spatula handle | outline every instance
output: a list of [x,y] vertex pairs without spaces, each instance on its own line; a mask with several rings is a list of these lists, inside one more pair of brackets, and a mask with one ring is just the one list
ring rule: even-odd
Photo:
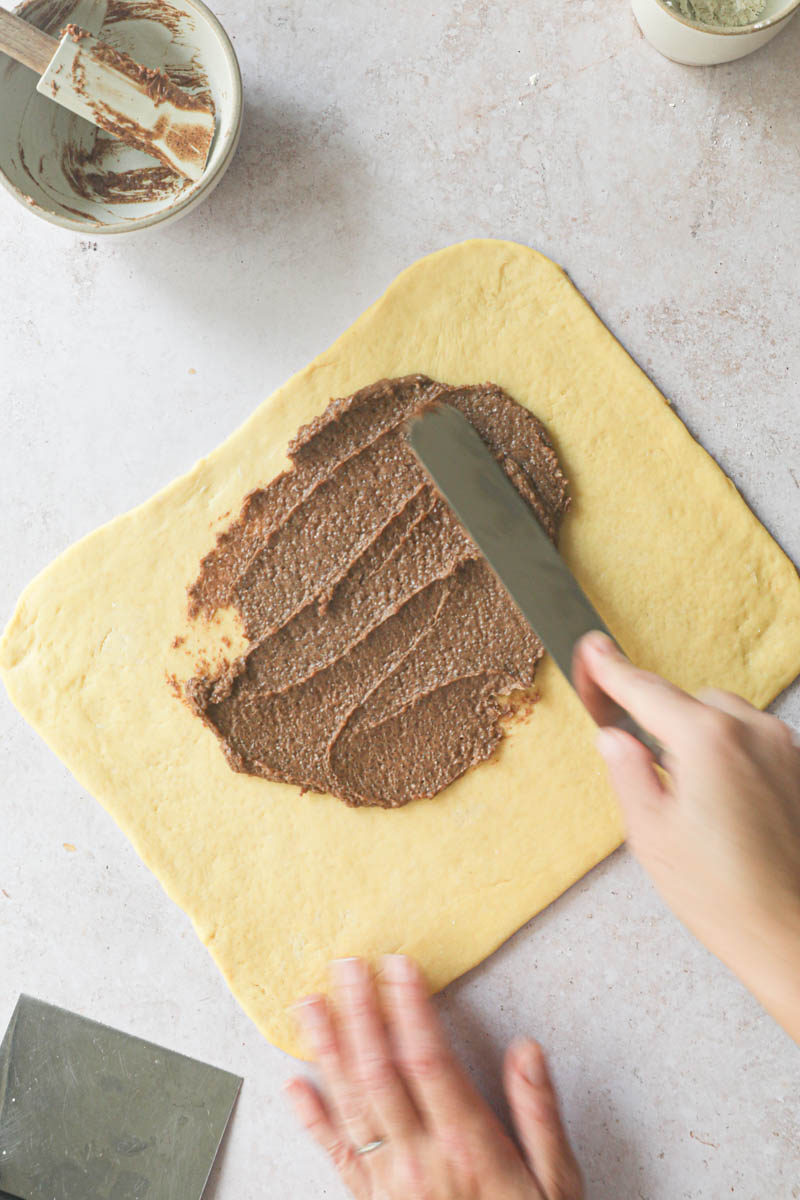
[[0,9],[0,50],[15,60],[36,71],[39,75],[43,74],[53,57],[59,44],[57,39],[51,36],[29,22],[4,9]]

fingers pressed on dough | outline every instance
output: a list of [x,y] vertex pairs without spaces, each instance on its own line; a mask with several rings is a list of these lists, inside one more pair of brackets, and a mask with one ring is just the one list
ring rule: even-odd
[[339,1024],[339,1034],[356,1080],[377,1121],[373,1136],[386,1135],[395,1139],[408,1137],[419,1130],[420,1122],[408,1092],[395,1065],[389,1040],[368,965],[363,959],[350,958],[335,961],[331,966]]
[[473,1114],[477,1105],[483,1103],[454,1057],[416,964],[406,956],[394,955],[383,958],[382,997],[389,1025],[395,1057],[406,1085],[424,1122],[433,1128],[449,1129]]

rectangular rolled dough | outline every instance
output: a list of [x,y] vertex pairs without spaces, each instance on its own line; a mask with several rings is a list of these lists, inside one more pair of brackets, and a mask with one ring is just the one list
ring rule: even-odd
[[[0,668],[14,703],[79,779],[104,804],[173,899],[185,909],[242,1005],[270,1041],[294,1053],[299,1050],[288,1006],[302,994],[325,986],[325,964],[333,956],[403,951],[419,959],[435,989],[465,972],[618,845],[623,829],[593,742],[593,727],[568,685],[547,659],[539,672],[540,700],[529,719],[514,725],[494,759],[459,779],[439,796],[393,811],[348,808],[338,800],[231,772],[212,733],[177,700],[165,676],[186,675],[205,634],[188,626],[186,592],[201,559],[247,494],[285,468],[287,440],[329,402],[381,377],[421,372],[453,385],[492,380],[538,414],[552,434],[574,498],[561,537],[561,551],[628,654],[690,690],[715,684],[764,705],[800,670],[800,583],[796,571],[735,490],[553,262],[523,246],[481,239],[450,247],[411,266],[334,345],[277,391],[222,446],[144,505],[97,530],[61,555],[24,592],[0,644]],[[186,645],[171,646],[176,633],[186,634]]]

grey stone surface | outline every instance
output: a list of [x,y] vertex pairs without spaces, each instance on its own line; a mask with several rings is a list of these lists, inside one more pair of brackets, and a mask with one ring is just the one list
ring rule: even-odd
[[[430,250],[474,234],[507,237],[532,244],[562,263],[607,323],[668,396],[794,559],[800,562],[798,376],[800,20],[753,57],[717,69],[684,69],[661,58],[644,42],[623,2],[518,0],[331,5],[319,0],[263,5],[226,0],[218,11],[241,56],[246,93],[245,127],[237,160],[209,202],[179,225],[128,240],[88,240],[48,226],[0,194],[0,359],[3,375],[0,607],[5,615],[31,576],[77,537],[147,497],[219,442],[267,393],[329,343],[408,263]],[[439,1004],[468,1065],[496,1103],[500,1048],[517,1032],[531,1032],[548,1046],[592,1200],[781,1199],[800,1196],[798,1061],[792,1046],[744,991],[667,913],[626,851],[620,851],[531,923],[483,966],[449,988]],[[326,1165],[293,1125],[279,1090],[293,1063],[265,1043],[238,1009],[202,946],[114,825],[3,699],[0,743],[5,796],[0,858],[0,1021],[23,990],[242,1073],[246,1081],[209,1194],[215,1200],[342,1196]],[[800,726],[798,691],[782,699],[777,710]]]

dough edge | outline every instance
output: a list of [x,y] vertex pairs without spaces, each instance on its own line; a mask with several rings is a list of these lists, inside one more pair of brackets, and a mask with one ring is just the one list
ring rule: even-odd
[[[410,266],[332,346],[282,386],[220,447],[141,506],[94,531],[55,560],[25,589],[0,644],[0,669],[14,703],[87,789],[98,797],[176,902],[186,910],[242,1006],[271,1041],[293,1053],[301,1053],[288,1006],[303,993],[325,987],[324,964],[330,956],[403,951],[419,958],[435,990],[469,969],[620,844],[621,820],[593,745],[591,724],[561,675],[546,661],[539,672],[541,699],[529,721],[514,726],[495,759],[460,779],[438,797],[395,812],[349,810],[332,798],[298,794],[294,788],[231,774],[214,740],[169,692],[163,676],[170,638],[185,627],[185,585],[246,492],[282,470],[289,437],[329,401],[379,377],[420,371],[450,383],[494,381],[532,408],[549,428],[573,488],[573,511],[566,521],[561,550],[630,655],[692,690],[710,684],[735,690],[764,707],[800,668],[800,585],[796,570],[719,470],[553,262],[517,243],[475,240],[441,250]],[[134,748],[124,734],[141,685],[147,698]],[[135,598],[119,601],[120,572]],[[442,861],[452,865],[443,890]]]

